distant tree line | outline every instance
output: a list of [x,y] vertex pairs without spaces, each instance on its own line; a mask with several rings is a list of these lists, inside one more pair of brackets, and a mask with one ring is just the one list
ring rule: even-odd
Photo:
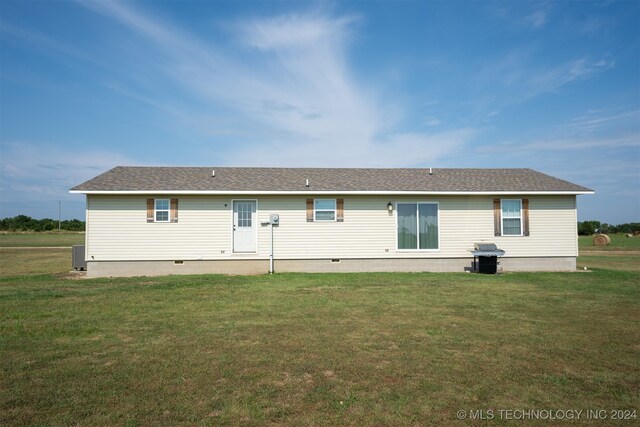
[[[52,231],[58,229],[58,222],[59,221],[47,218],[38,220],[25,215],[20,215],[10,218],[5,218],[0,220],[0,231]],[[85,222],[75,219],[70,220],[65,220],[61,221],[61,230],[70,231],[85,231]]]
[[619,233],[632,233],[635,231],[640,230],[640,223],[637,222],[633,223],[628,223],[617,225],[612,225],[598,221],[585,221],[581,222],[578,222],[578,235],[592,235],[596,233],[612,234]]

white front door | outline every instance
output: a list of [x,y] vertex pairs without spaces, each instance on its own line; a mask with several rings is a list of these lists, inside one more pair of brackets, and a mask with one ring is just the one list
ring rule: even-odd
[[256,234],[257,230],[256,217],[256,201],[252,200],[239,200],[233,202],[233,252],[256,252]]

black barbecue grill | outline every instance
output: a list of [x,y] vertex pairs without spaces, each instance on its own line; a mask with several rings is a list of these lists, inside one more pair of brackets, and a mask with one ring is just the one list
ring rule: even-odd
[[497,248],[497,246],[493,243],[475,243],[475,249],[471,252],[474,257],[474,267],[479,273],[490,274],[497,274],[498,257],[504,256],[505,251]]

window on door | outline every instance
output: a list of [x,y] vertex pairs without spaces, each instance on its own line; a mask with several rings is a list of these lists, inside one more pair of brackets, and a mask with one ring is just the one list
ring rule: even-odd
[[435,250],[439,249],[439,238],[438,207],[438,203],[397,203],[397,247],[401,250]]
[[237,227],[252,227],[252,219],[253,203],[237,203]]

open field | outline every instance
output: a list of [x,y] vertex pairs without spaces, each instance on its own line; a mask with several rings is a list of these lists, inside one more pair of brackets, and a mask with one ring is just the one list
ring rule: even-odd
[[27,233],[11,232],[13,233],[4,232],[0,233],[0,247],[53,247],[57,246],[64,247],[68,247],[73,245],[84,244],[85,235],[84,232],[63,232],[39,232]]
[[614,234],[610,235],[611,243],[609,246],[594,246],[592,242],[593,236],[579,236],[579,251],[640,251],[640,236],[633,237],[629,238],[621,234]]
[[[37,272],[56,273],[69,270],[68,249],[59,252],[59,263],[21,258],[33,250],[2,249],[2,271],[16,276],[0,278],[0,424],[156,425],[172,424],[399,425],[455,425],[458,409],[640,409],[640,272],[603,270],[573,273],[524,273],[489,276],[469,274],[286,274],[271,276],[194,276],[145,278],[73,280],[62,274],[33,275]],[[5,265],[30,264],[25,270],[5,270]],[[588,261],[616,260],[607,254]],[[621,266],[631,269],[624,257]]]
[[616,270],[635,271],[640,271],[640,237],[629,238],[622,235],[611,235],[611,244],[608,246],[592,246],[592,236],[579,236],[579,243],[580,255],[577,260],[578,269],[585,267],[589,269],[595,268]]

